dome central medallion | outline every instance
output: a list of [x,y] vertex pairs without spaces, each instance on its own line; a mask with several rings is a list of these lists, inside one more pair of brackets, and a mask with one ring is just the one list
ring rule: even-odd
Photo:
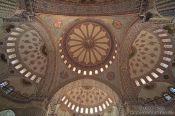
[[92,39],[88,38],[86,38],[83,43],[85,48],[91,50],[89,49],[93,49],[95,47],[94,42]]
[[60,48],[61,58],[64,59],[64,63],[68,65],[68,68],[72,68],[73,71],[77,71],[79,74],[82,73],[85,75],[88,74],[86,75],[98,74],[98,72],[103,72],[105,68],[108,68],[108,65],[112,64],[112,60],[115,59],[115,53],[118,53],[115,49],[116,46],[114,41],[112,35],[107,27],[102,23],[98,21],[90,20],[82,20],[72,25],[67,31],[60,43]]

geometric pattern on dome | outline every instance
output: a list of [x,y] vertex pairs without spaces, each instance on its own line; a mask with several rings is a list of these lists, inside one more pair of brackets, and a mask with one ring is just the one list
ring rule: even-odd
[[92,115],[97,113],[102,112],[112,105],[113,103],[113,101],[109,95],[103,91],[97,88],[90,86],[81,86],[83,87],[78,87],[73,89],[69,91],[63,96],[61,100],[62,104],[64,104],[70,110],[76,113]]
[[154,68],[154,67],[157,63],[158,62],[161,55],[161,47],[159,39],[154,35],[151,33],[147,31],[141,31],[139,35],[137,37],[133,44],[133,50],[137,51],[136,52],[134,56],[129,60],[130,70],[130,74],[132,78],[136,78],[141,76],[145,74],[150,71],[150,70]]
[[11,63],[15,68],[15,69],[19,71],[20,75],[21,74],[28,79],[37,83],[39,83],[45,74],[46,73],[47,63],[47,58],[45,54],[43,52],[45,51],[43,51],[45,47],[43,46],[45,46],[43,41],[42,38],[38,32],[29,25],[25,25],[23,24],[13,30],[12,31],[9,36],[7,42],[6,47],[7,45],[7,49],[6,51],[8,55],[8,57]]
[[159,78],[160,75],[164,75],[163,74],[168,67],[170,63],[172,60],[173,52],[173,48],[172,41],[169,36],[167,32],[162,29],[150,29],[149,27],[149,29],[142,31],[139,33],[134,42],[132,45],[132,56],[129,60],[129,71],[132,79],[133,78],[134,79],[137,86],[145,85],[146,84],[153,81],[155,79]]
[[106,26],[100,22],[92,20],[83,20],[78,22],[71,26],[64,36],[64,37],[60,39],[60,43],[59,45],[60,49],[59,51],[64,62],[64,64],[66,64],[69,69],[71,69],[79,74],[88,75],[99,74],[99,72],[102,72],[110,66],[113,62],[113,61],[116,57],[117,50],[116,49],[117,45],[113,39],[113,38],[110,32]]

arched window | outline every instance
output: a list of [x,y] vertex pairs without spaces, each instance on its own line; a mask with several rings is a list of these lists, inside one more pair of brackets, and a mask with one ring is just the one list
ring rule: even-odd
[[6,81],[2,81],[4,82],[0,82],[0,88],[2,88],[8,85],[8,82]]
[[[14,91],[14,88],[12,86],[8,86],[9,83],[6,81],[2,81],[4,82],[0,82],[0,87],[1,91],[5,93],[5,94],[9,94]],[[0,116],[1,116],[1,115],[0,114]]]
[[0,116],[15,116],[15,113],[11,110],[3,110],[5,111],[0,111]]

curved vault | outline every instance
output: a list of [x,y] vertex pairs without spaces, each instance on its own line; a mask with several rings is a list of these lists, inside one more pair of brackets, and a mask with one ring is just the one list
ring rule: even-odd
[[47,56],[45,53],[45,42],[44,42],[42,37],[38,31],[31,26],[33,25],[27,24],[22,24],[14,29],[10,34],[7,40],[7,45],[6,43],[7,50],[6,48],[7,55],[10,61],[10,62],[20,74],[32,81],[34,81],[38,84],[45,75],[47,68]]
[[171,61],[172,61],[173,52],[173,48],[172,39],[170,35],[163,29],[162,28],[155,25],[150,25],[150,26],[143,29],[137,30],[137,35],[132,37],[136,37],[136,38],[132,44],[131,48],[131,55],[129,61],[129,71],[132,79],[135,80],[135,84],[138,86],[144,85],[162,76],[169,66]]
[[[84,79],[76,81],[70,83],[64,87],[59,90],[54,96],[51,101],[50,106],[56,106],[61,104],[61,105],[65,107],[67,111],[74,113],[82,114],[87,115],[92,115],[97,114],[101,112],[103,112],[110,107],[114,105],[116,105],[116,103],[120,103],[119,96],[110,88],[104,84],[100,82],[90,79]],[[56,108],[55,111],[57,110]]]

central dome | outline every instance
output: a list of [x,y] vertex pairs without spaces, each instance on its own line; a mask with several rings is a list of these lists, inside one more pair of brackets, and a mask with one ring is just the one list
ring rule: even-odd
[[69,68],[74,67],[73,70],[74,72],[77,68],[79,70],[78,73],[82,73],[82,69],[85,76],[88,72],[90,76],[94,73],[98,74],[99,71],[103,72],[104,68],[108,68],[108,65],[112,64],[112,59],[115,59],[115,44],[112,35],[106,26],[102,23],[95,20],[82,20],[72,25],[68,30],[64,37],[64,39],[61,39],[61,45],[60,49],[62,55],[60,56],[64,59],[64,63],[67,64]]

